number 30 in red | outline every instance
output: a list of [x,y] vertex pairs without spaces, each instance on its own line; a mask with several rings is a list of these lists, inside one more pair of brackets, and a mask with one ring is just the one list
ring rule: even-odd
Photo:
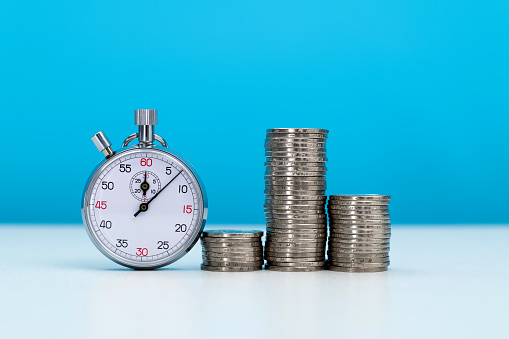
[[147,256],[148,254],[148,249],[146,248],[137,248],[137,250],[136,255],[139,256]]

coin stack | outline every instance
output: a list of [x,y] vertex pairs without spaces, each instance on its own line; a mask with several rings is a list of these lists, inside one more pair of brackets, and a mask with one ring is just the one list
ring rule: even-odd
[[328,246],[328,261],[330,270],[345,272],[375,272],[386,271],[390,263],[389,259],[390,237],[391,233],[390,218],[388,208],[390,196],[385,195],[369,194],[349,195],[331,195],[328,204],[328,209],[330,229],[330,234]]
[[267,130],[267,135],[265,143],[266,156],[265,191],[266,198],[264,207],[266,216],[267,235],[265,249],[266,268],[270,270],[292,272],[303,272],[323,270],[325,266],[325,249],[327,233],[327,219],[325,210],[326,198],[325,194],[326,184],[326,142],[328,130],[318,129],[303,129],[281,128]]
[[261,239],[263,235],[263,231],[225,230],[212,230],[203,232],[201,239],[203,249],[202,254],[203,263],[201,267],[202,270],[220,272],[243,272],[261,270],[263,266],[263,249]]

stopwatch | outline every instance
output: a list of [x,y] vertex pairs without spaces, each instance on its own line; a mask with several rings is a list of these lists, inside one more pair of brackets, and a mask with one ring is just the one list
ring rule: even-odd
[[[153,131],[157,121],[157,110],[147,109],[135,110],[135,123],[138,127],[138,133],[132,134],[126,138],[120,150],[114,152],[108,139],[102,131],[93,136],[92,140],[98,149],[106,156],[93,171],[85,186],[82,199],[82,218],[89,237],[97,248],[107,257],[117,263],[134,269],[152,269],[171,264],[189,252],[196,243],[204,228],[208,212],[206,192],[200,177],[192,165],[181,156],[167,148],[167,142]],[[137,138],[138,144],[128,145]],[[161,146],[155,144],[156,140]]]

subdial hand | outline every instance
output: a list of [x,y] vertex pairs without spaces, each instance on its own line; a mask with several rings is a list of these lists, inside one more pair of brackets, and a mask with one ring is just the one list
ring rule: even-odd
[[163,190],[167,187],[181,174],[183,170],[182,170],[174,177],[157,193],[151,198],[148,202],[140,204],[139,210],[134,214],[135,218],[140,213],[148,210],[148,206]]
[[144,182],[141,183],[141,190],[143,191],[143,195],[146,196],[147,191],[149,190],[150,186],[147,181],[147,171],[145,171],[145,178]]

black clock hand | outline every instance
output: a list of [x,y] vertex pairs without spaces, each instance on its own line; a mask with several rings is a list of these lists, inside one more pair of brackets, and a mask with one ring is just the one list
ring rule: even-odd
[[147,181],[147,171],[145,171],[145,179],[143,183],[141,184],[141,188],[143,191],[143,195],[147,196],[146,195],[146,193],[149,188],[149,185]]
[[140,204],[140,208],[139,209],[134,215],[136,217],[139,213],[147,211],[148,207],[148,206],[163,190],[167,187],[181,174],[183,170],[182,170],[171,180],[156,194],[151,198],[148,202]]

